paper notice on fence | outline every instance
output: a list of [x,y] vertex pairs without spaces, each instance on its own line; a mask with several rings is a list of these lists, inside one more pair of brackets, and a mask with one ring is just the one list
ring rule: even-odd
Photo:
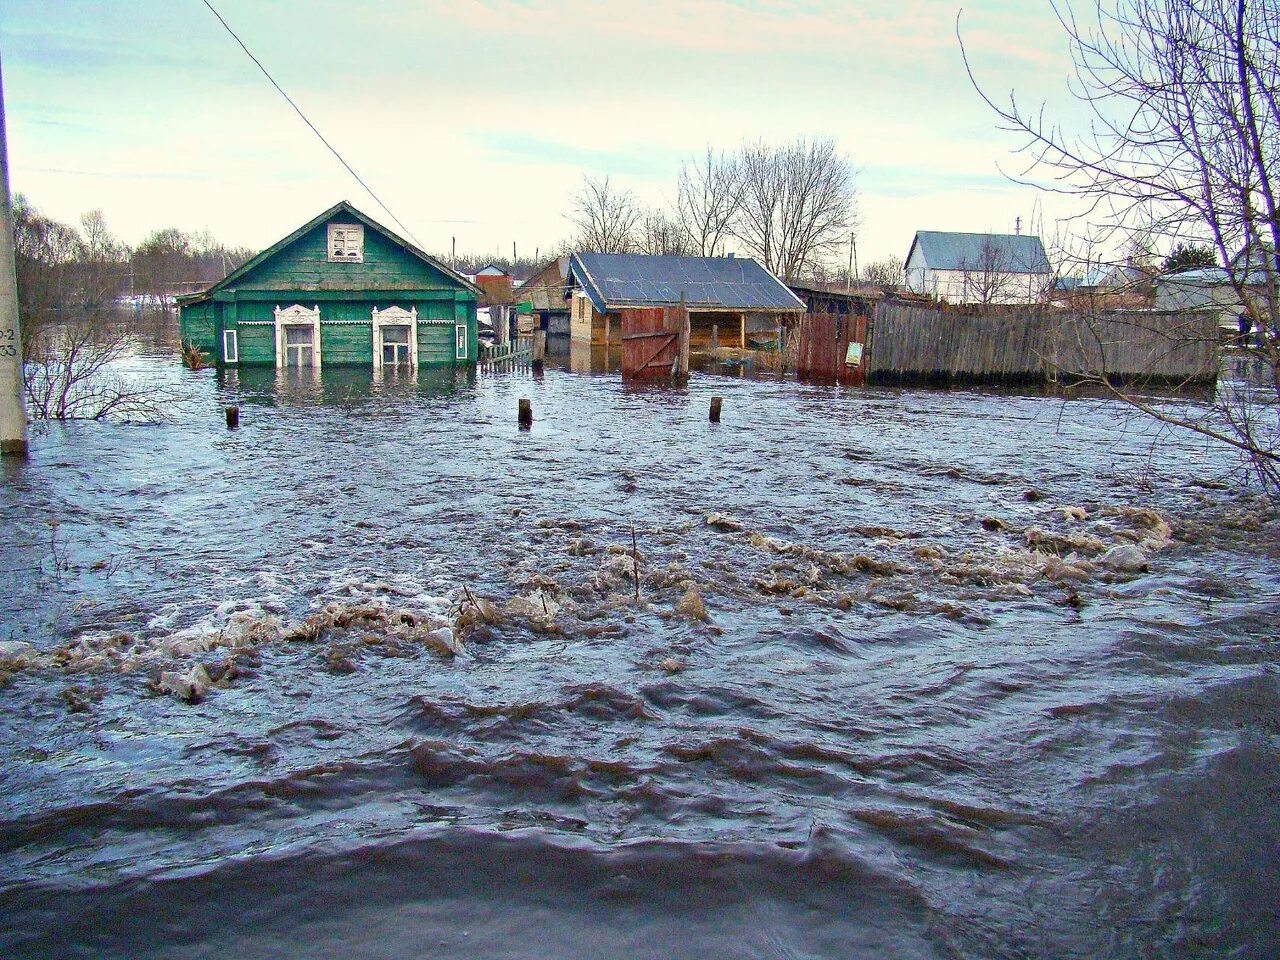
[[863,355],[863,344],[854,342],[848,345],[846,360],[846,366],[860,366]]

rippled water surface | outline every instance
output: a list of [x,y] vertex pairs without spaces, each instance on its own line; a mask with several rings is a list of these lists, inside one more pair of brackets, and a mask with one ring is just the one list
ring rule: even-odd
[[[183,372],[167,361],[139,360],[136,370],[182,397],[164,426],[74,425],[36,434],[29,464],[7,464],[0,492],[0,544],[5,560],[2,640],[35,645],[0,675],[0,944],[3,956],[360,957],[1275,957],[1280,950],[1280,693],[1276,665],[1280,599],[1275,514],[1233,480],[1234,461],[1192,437],[1166,434],[1104,402],[983,393],[842,389],[695,374],[686,389],[629,388],[613,377],[521,370],[371,382],[367,372],[326,371],[323,379]],[[217,683],[195,704],[160,689],[199,662]],[[1113,571],[1114,547],[1134,546],[1147,570]],[[531,397],[537,422],[525,433],[515,424],[516,399]],[[225,430],[220,405],[241,404],[241,429]],[[706,422],[711,395],[724,396],[724,422]]]

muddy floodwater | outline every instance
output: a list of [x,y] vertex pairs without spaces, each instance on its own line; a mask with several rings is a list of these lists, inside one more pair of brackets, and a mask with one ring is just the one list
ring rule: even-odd
[[[415,379],[330,370],[320,379],[248,370],[222,377],[143,357],[133,370],[176,394],[173,421],[153,427],[84,423],[37,432],[28,464],[5,463],[0,493],[0,957],[930,958],[1273,957],[1280,955],[1280,591],[1276,514],[1236,480],[1234,458],[1194,437],[1163,432],[1105,402],[998,393],[836,388],[695,373],[686,389],[628,388],[614,375],[424,372]],[[516,428],[518,398],[533,400],[533,430]],[[239,403],[241,428],[227,431],[220,407]],[[710,396],[724,396],[723,423],[707,423]]]

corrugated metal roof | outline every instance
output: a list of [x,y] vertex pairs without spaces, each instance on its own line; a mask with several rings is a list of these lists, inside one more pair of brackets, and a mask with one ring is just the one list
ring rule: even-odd
[[[1156,279],[1157,284],[1177,284],[1207,286],[1232,284],[1233,280],[1232,272],[1220,267],[1200,268],[1160,276]],[[1260,269],[1245,273],[1237,278],[1242,285],[1263,285],[1267,282],[1266,271]]]
[[988,263],[997,264],[1002,272],[1021,273],[1049,273],[1051,269],[1043,244],[1038,236],[926,231],[917,231],[912,250],[918,245],[929,267],[936,270],[980,270]]
[[784,284],[753,259],[580,253],[570,258],[570,272],[601,312],[624,307],[678,304],[682,298],[688,306],[706,309],[804,311],[804,304]]

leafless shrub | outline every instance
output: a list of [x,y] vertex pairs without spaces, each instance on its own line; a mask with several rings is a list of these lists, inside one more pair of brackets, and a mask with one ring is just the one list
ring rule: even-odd
[[194,341],[182,341],[181,348],[181,356],[184,366],[194,371],[205,369],[209,366],[207,354],[200,350]]
[[869,263],[861,271],[861,279],[868,283],[883,286],[901,286],[904,282],[904,263],[899,257],[890,257]]
[[165,418],[168,396],[153,386],[134,382],[114,368],[130,352],[130,336],[117,326],[84,318],[74,322],[47,326],[36,341],[29,343],[24,370],[24,384],[28,413],[34,420],[118,420],[135,423],[160,421]]

